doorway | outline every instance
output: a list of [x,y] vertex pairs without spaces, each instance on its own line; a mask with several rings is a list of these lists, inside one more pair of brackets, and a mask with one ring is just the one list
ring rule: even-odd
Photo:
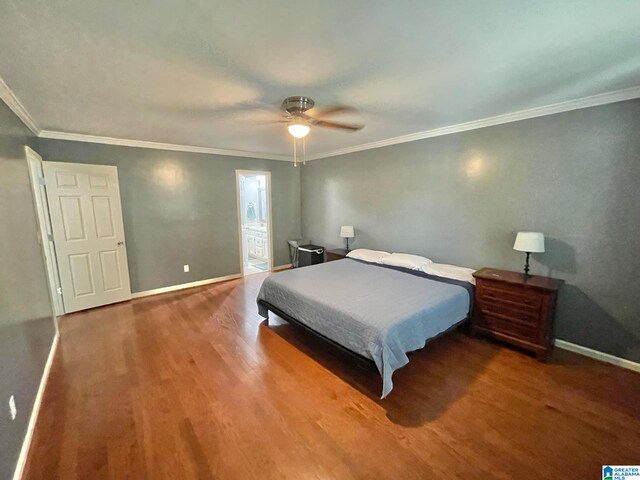
[[112,166],[46,162],[32,149],[25,147],[39,234],[38,239],[41,246],[53,308],[56,317],[63,314],[129,299],[131,295],[122,216],[117,168]]
[[270,172],[236,170],[237,201],[241,263],[241,275],[248,275],[267,272],[272,270],[272,249],[271,208],[271,179]]

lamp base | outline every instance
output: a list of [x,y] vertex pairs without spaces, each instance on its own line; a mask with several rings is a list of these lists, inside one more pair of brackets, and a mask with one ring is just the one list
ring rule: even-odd
[[526,252],[526,259],[524,267],[524,277],[527,278],[531,277],[531,275],[529,273],[530,267],[529,269],[530,252]]

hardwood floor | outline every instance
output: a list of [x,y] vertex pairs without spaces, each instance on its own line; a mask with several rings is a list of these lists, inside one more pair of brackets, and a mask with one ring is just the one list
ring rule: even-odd
[[372,364],[358,361],[275,317],[266,325],[256,312],[255,297],[264,275],[254,275],[243,280],[140,299],[67,316],[61,322],[61,343],[54,361],[27,464],[25,479],[181,479],[185,478],[218,479],[442,479],[447,478],[490,479],[600,478],[602,464],[640,464],[640,375],[557,349],[547,365],[503,346],[454,331],[410,355],[411,363],[394,375],[395,389],[386,400],[380,400],[381,382]]

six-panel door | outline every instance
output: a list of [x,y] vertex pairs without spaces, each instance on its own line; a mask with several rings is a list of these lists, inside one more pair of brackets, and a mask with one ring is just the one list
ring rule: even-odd
[[52,162],[44,162],[45,181],[64,303],[66,313],[130,299],[131,295],[117,171],[116,167]]

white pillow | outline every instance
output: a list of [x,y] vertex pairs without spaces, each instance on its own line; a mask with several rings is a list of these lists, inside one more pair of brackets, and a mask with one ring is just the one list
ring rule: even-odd
[[384,251],[380,251],[367,249],[356,249],[349,252],[346,257],[350,258],[360,260],[368,262],[379,263],[382,258],[389,255],[389,253]]
[[458,280],[465,281],[475,285],[475,279],[472,275],[475,270],[470,268],[462,267],[453,265],[443,264],[431,263],[422,266],[421,270],[426,273],[431,275],[443,277]]
[[384,257],[378,262],[384,265],[402,267],[414,270],[419,270],[423,265],[433,263],[431,259],[417,255],[402,253],[393,253]]

